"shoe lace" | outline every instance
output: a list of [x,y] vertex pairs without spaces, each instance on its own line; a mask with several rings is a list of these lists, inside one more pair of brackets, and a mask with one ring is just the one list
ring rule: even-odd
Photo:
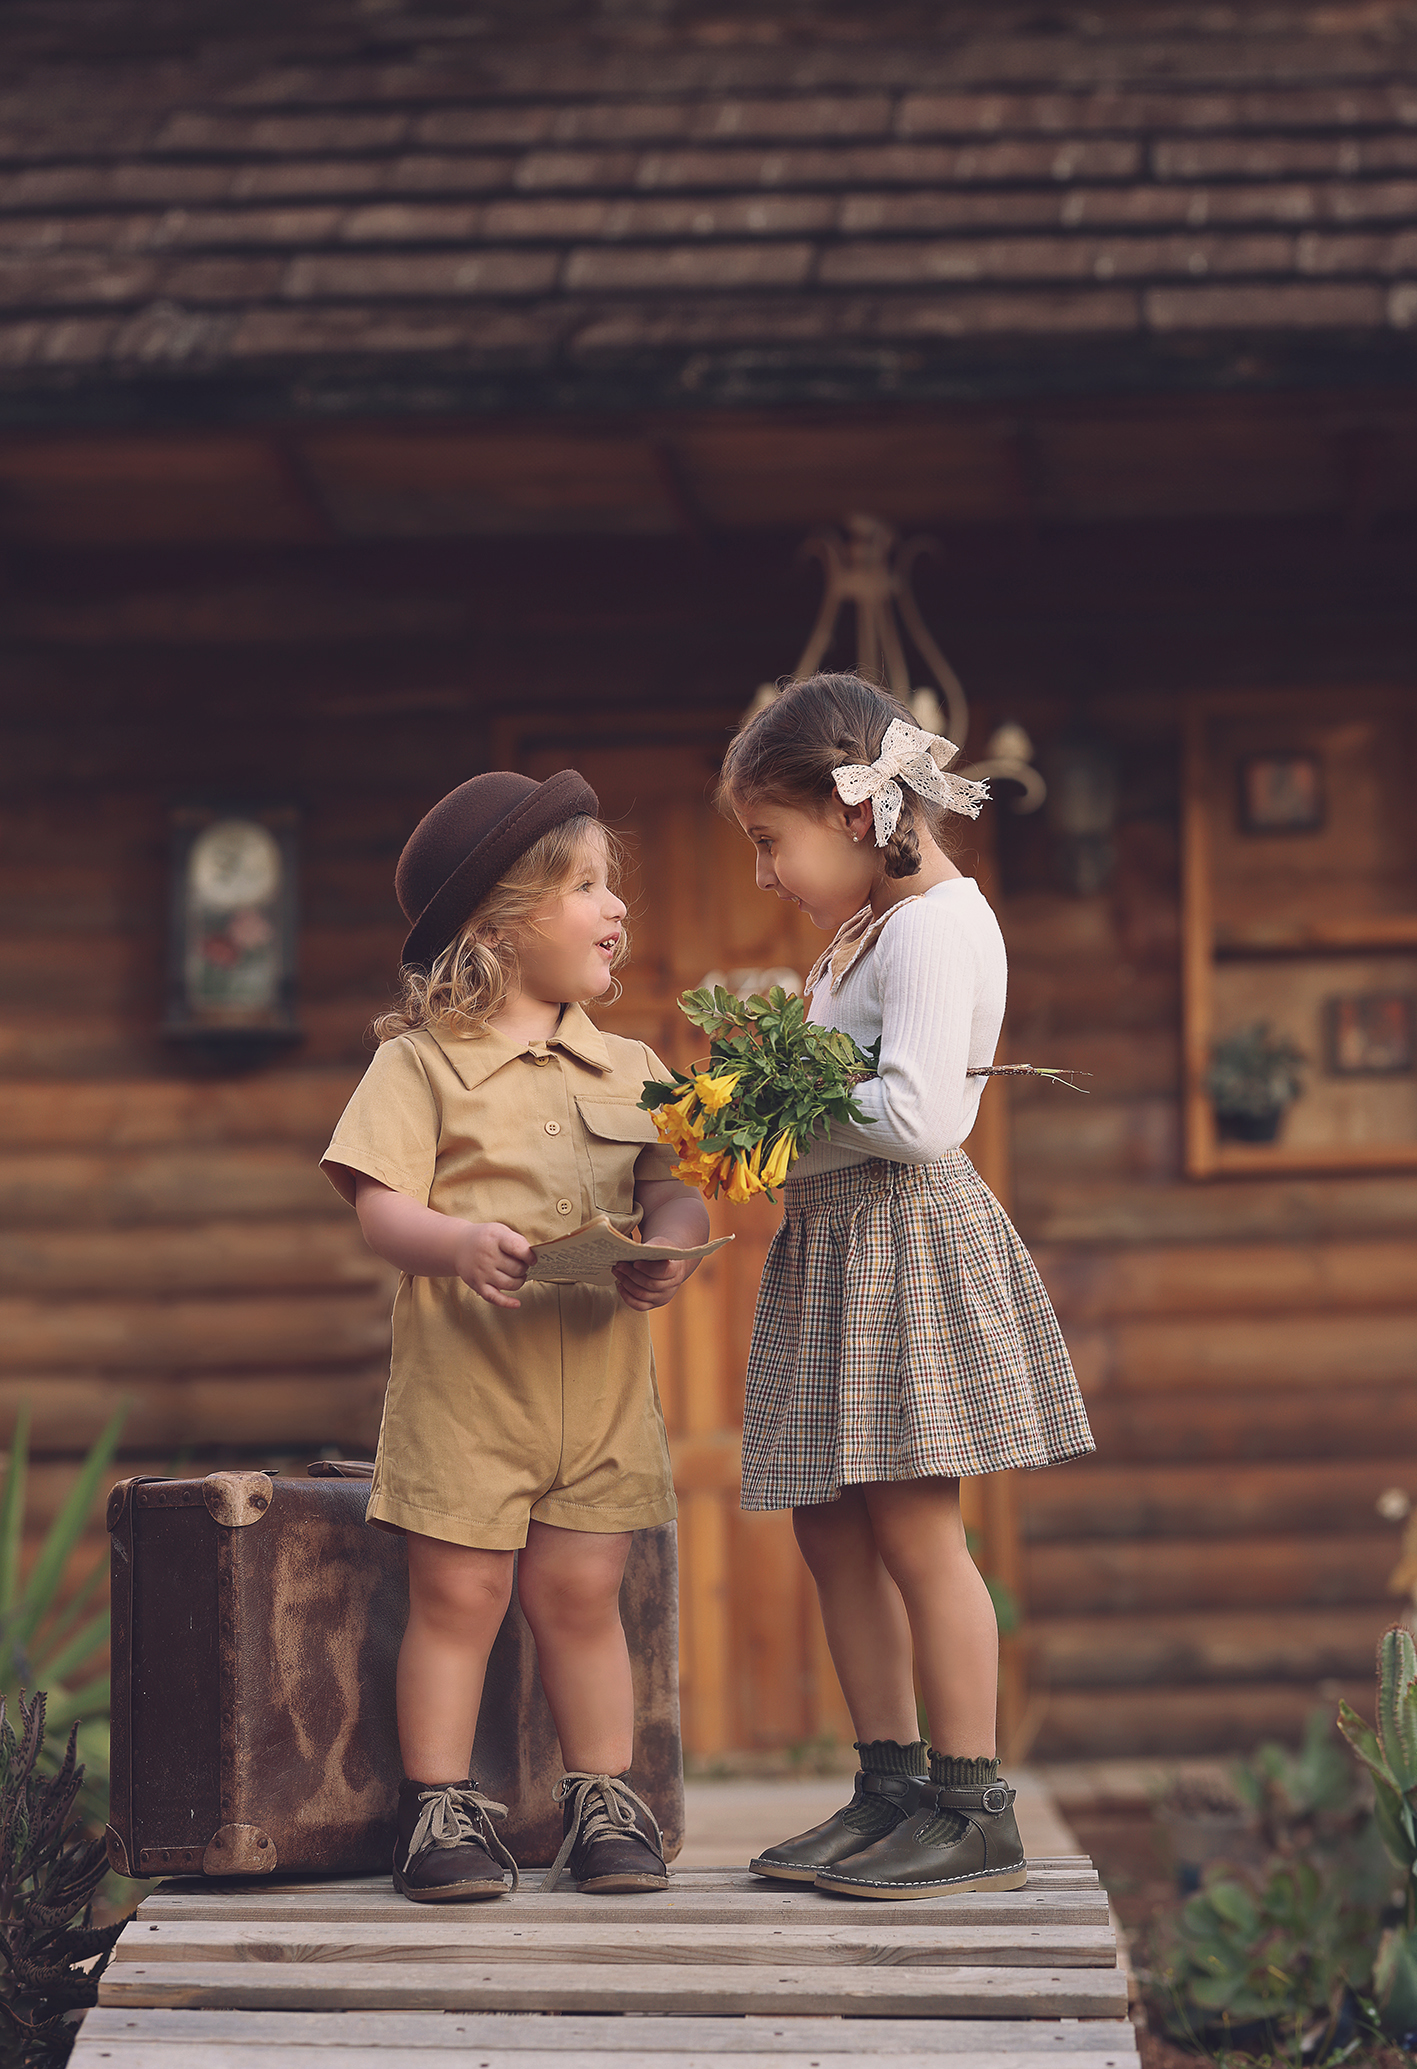
[[506,1817],[507,1806],[481,1795],[474,1784],[448,1786],[431,1790],[420,1796],[421,1808],[406,1851],[409,1862],[419,1853],[430,1848],[450,1848],[470,1842],[482,1845],[495,1861],[512,1873],[514,1891],[519,1885],[518,1866],[490,1822],[491,1816]]
[[603,1838],[633,1834],[642,1838],[647,1836],[636,1817],[637,1810],[647,1820],[656,1850],[663,1855],[663,1834],[652,1810],[620,1777],[582,1771],[568,1771],[553,1791],[556,1802],[572,1802],[571,1821],[559,1852],[542,1884],[543,1894],[555,1891],[578,1840],[590,1843]]

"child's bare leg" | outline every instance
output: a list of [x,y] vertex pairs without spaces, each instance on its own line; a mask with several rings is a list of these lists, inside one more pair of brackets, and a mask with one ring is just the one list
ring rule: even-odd
[[404,1772],[412,1780],[438,1784],[465,1780],[468,1774],[488,1655],[510,1599],[513,1565],[512,1553],[470,1548],[410,1533],[407,1539],[410,1598],[410,1613],[397,1668],[397,1713]]
[[911,1627],[900,1590],[881,1558],[863,1490],[852,1486],[831,1503],[798,1508],[792,1513],[797,1542],[816,1583],[828,1644],[859,1742],[891,1740],[906,1746],[919,1737],[912,1673]]
[[989,1592],[967,1548],[956,1479],[931,1478],[869,1484],[861,1490],[880,1557],[900,1593],[908,1616],[932,1744],[938,1753],[955,1758],[992,1758],[995,1748],[998,1653],[997,1623]]
[[619,1776],[630,1766],[633,1755],[634,1697],[628,1650],[619,1611],[619,1594],[630,1543],[629,1533],[602,1534],[565,1529],[532,1521],[518,1568],[518,1596],[536,1641],[541,1677],[567,1769]]

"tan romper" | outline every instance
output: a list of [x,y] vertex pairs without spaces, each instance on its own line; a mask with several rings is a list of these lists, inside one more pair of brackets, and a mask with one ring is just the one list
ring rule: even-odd
[[[527,1283],[517,1310],[493,1307],[458,1279],[404,1275],[394,1301],[392,1360],[368,1514],[369,1521],[481,1549],[516,1549],[526,1544],[528,1520],[608,1534],[663,1523],[676,1514],[666,1433],[655,1380],[648,1316],[626,1306],[615,1287]],[[599,1030],[579,1006],[570,1004],[549,1043],[517,1044],[497,1032],[468,1038],[424,1029],[382,1044],[341,1118],[321,1164],[343,1198],[353,1203],[358,1172],[454,1217],[504,1223],[535,1244],[572,1231],[599,1212],[627,1233],[641,1220],[634,1185],[669,1178],[674,1160],[636,1102],[646,1080],[670,1075],[649,1047]]]

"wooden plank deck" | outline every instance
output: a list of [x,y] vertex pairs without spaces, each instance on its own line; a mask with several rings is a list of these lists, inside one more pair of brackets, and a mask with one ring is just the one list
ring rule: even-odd
[[533,1873],[516,1898],[489,1905],[422,1909],[397,1898],[385,1878],[300,1884],[168,1882],[146,1900],[124,1931],[71,2059],[74,2069],[250,2069],[255,2058],[309,2057],[312,2069],[428,2069],[433,2055],[451,2052],[478,2069],[608,2069],[617,2057],[634,2068],[833,2069],[833,2057],[890,2069],[920,2069],[944,2055],[967,2056],[991,2069],[1035,2069],[1054,2059],[1073,2069],[1135,2069],[1137,2056],[1105,1893],[1085,1856],[1032,1861],[1027,1889],[868,1905],[761,1882],[739,1869],[684,1869],[664,1896],[605,1898],[542,1892]]

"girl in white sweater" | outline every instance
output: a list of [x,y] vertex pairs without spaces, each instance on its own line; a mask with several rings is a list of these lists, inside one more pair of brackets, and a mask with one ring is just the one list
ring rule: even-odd
[[[790,688],[736,736],[725,763],[720,794],[756,847],[758,886],[794,903],[834,939],[807,979],[811,1020],[880,1047],[878,1075],[857,1089],[867,1122],[837,1126],[790,1168],[784,1219],[765,1264],[746,1385],[743,1508],[792,1508],[796,1536],[816,1583],[830,1649],[853,1719],[861,1763],[851,1804],[815,1830],[764,1850],[753,1872],[864,1898],[925,1897],[953,1889],[1022,1887],[1027,1875],[1008,1788],[994,1758],[998,1631],[989,1594],[967,1550],[959,1507],[960,1476],[1048,1463],[1093,1449],[1082,1399],[1048,1297],[1017,1234],[963,1152],[986,1080],[966,1073],[992,1061],[1006,1001],[1005,946],[989,904],[946,852],[949,813],[978,814],[985,788],[948,774],[955,747],[916,728],[901,704],[855,676],[820,675]],[[912,1660],[918,1666],[933,1750],[918,1738]]]

